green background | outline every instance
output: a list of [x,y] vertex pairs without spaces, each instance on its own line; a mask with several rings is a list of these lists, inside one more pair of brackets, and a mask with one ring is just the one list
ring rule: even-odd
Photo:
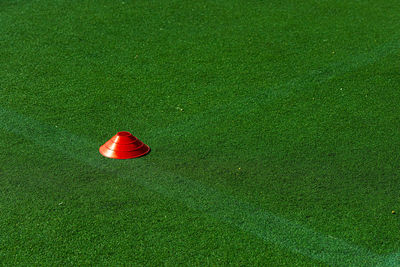
[[[399,50],[400,7],[396,1],[310,1],[203,0],[147,1],[94,1],[0,0],[0,262],[9,265],[117,265],[126,264],[149,265],[330,265],[392,265],[398,262],[400,219],[392,210],[400,212],[400,137]],[[139,159],[119,161],[102,158],[97,149],[117,132],[127,129],[152,148],[152,153]]]

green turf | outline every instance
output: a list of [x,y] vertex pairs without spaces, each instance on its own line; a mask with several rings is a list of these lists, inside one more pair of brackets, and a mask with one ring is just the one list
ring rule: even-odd
[[[130,1],[0,0],[0,263],[7,265],[199,265],[293,265],[394,266],[399,264],[400,192],[400,112],[399,75],[400,53],[400,7],[395,0],[355,1],[275,1],[238,0],[196,1]],[[152,151],[148,156],[134,160],[120,161],[103,158],[97,148],[120,130],[128,130],[151,146]]]

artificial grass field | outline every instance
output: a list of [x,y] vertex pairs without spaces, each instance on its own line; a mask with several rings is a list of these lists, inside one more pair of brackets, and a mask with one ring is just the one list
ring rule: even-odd
[[[397,1],[387,0],[342,1],[336,0],[312,1],[205,0],[133,1],[0,0],[0,265],[24,265],[203,265],[393,266],[400,265],[400,155],[399,65],[400,61],[400,7]],[[132,160],[111,160],[101,156],[97,148],[122,129],[130,131],[153,149],[148,156]]]

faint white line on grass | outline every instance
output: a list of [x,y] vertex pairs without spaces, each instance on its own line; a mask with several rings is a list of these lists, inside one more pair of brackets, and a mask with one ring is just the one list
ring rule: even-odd
[[400,253],[394,253],[387,256],[386,255],[385,261],[378,264],[377,266],[399,266],[400,260]]
[[325,66],[321,66],[318,70],[313,70],[301,77],[296,77],[284,82],[268,86],[265,88],[261,88],[260,93],[239,98],[235,101],[224,104],[220,104],[215,106],[211,109],[186,117],[182,117],[182,121],[170,127],[159,129],[149,134],[158,135],[162,132],[170,133],[176,136],[184,134],[188,134],[188,127],[192,133],[196,133],[211,122],[218,124],[218,121],[225,119],[227,112],[231,115],[242,116],[252,112],[269,101],[280,98],[284,98],[293,95],[302,90],[310,90],[310,88],[318,88],[320,84],[336,77],[369,65],[375,63],[384,57],[398,52],[400,48],[400,43],[398,37],[377,47],[372,51],[355,55],[350,55],[346,58],[340,61],[329,64]]
[[[116,172],[119,176],[136,183],[148,189],[159,193],[166,197],[182,203],[191,208],[201,211],[222,221],[228,223],[269,243],[275,244],[291,251],[332,265],[345,266],[387,266],[400,265],[398,258],[392,255],[388,257],[375,254],[367,249],[350,244],[342,240],[331,237],[315,231],[308,227],[277,216],[270,212],[261,210],[256,206],[209,187],[201,183],[158,169],[151,161],[151,157],[128,161],[111,160],[102,157],[98,152],[99,145],[68,132],[45,124],[0,107],[0,129],[14,134],[33,142],[54,153],[61,153],[94,167]],[[144,172],[146,177],[142,177]]]

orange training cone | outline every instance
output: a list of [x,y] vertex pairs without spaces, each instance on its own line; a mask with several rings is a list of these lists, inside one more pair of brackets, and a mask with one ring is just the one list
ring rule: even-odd
[[99,150],[102,155],[109,158],[120,159],[125,159],[136,158],[145,155],[150,152],[150,147],[142,142],[130,133],[131,132],[123,131],[119,132],[103,145],[101,146]]

